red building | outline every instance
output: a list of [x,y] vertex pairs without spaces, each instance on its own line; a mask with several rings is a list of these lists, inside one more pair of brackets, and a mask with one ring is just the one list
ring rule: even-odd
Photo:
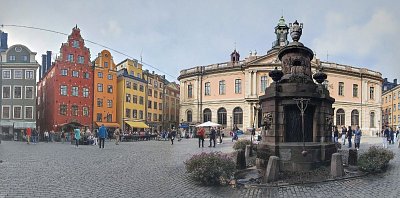
[[56,59],[52,66],[44,75],[42,79],[38,82],[37,115],[37,126],[40,131],[49,130],[59,131],[63,130],[67,131],[71,130],[71,126],[83,126],[91,128],[93,117],[92,107],[93,109],[93,71],[91,66],[89,49],[85,47],[84,40],[81,36],[79,28],[74,27],[71,34],[68,37],[67,43],[63,43],[60,49],[60,54]]

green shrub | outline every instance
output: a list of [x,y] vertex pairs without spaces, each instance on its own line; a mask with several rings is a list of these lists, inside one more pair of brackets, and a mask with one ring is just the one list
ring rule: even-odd
[[219,152],[215,152],[207,153],[203,152],[203,153],[191,156],[191,158],[184,162],[187,171],[190,175],[192,179],[206,185],[217,185],[226,183],[234,174],[236,170],[236,165],[232,159],[225,154]]
[[270,156],[273,156],[274,154],[271,150],[267,149],[258,149],[257,152],[256,157],[257,155],[257,158],[261,159],[266,160],[268,161]]
[[367,172],[380,172],[384,171],[387,167],[390,160],[394,159],[394,153],[388,149],[380,148],[376,146],[373,146],[369,148],[369,150],[365,153],[361,154],[358,160],[358,165],[361,170]]
[[246,149],[246,145],[250,145],[251,143],[251,141],[250,140],[246,140],[242,139],[244,140],[239,140],[236,142],[235,143],[233,146],[233,149],[238,150],[244,150]]

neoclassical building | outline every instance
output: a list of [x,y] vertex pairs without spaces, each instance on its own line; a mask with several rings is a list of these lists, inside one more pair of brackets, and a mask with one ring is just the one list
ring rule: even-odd
[[[180,83],[180,117],[183,123],[187,123],[192,126],[206,121],[210,121],[222,124],[225,128],[230,129],[236,124],[240,129],[245,130],[252,127],[254,122],[256,127],[260,116],[255,113],[260,96],[265,94],[265,88],[269,86],[272,80],[267,74],[277,66],[280,70],[281,63],[277,57],[279,49],[288,44],[287,37],[289,28],[282,17],[275,28],[276,39],[271,49],[263,56],[256,53],[250,53],[248,57],[240,60],[240,55],[235,49],[230,56],[230,61],[203,66],[198,66],[181,71],[178,79]],[[365,135],[373,135],[381,126],[381,103],[382,77],[381,73],[367,69],[330,62],[323,62],[314,57],[311,63],[313,74],[317,69],[321,69],[329,76],[324,83],[330,92],[331,97],[335,98],[334,109],[334,125],[354,126],[359,125]]]

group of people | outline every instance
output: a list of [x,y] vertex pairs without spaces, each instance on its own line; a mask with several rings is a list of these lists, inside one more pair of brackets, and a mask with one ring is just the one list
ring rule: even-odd
[[381,131],[381,135],[382,139],[383,147],[386,148],[388,147],[388,144],[395,144],[393,143],[397,142],[399,131],[400,130],[394,131],[392,127],[386,126],[384,130]]
[[333,133],[333,141],[336,143],[338,143],[339,135],[341,135],[341,140],[343,145],[346,145],[346,138],[348,142],[348,148],[352,148],[352,141],[354,136],[354,147],[359,151],[361,139],[362,133],[359,126],[355,126],[357,127],[354,129],[350,126],[347,128],[344,126],[341,127],[341,132],[339,132],[339,130],[337,126],[334,126]]
[[[216,143],[216,139],[218,136],[219,140],[218,144],[222,144],[223,137],[223,133],[219,127],[211,127],[209,135],[209,143],[210,143],[208,147],[215,147]],[[206,136],[205,129],[202,127],[200,127],[197,132],[197,133],[199,148],[202,147],[204,147],[204,141]]]

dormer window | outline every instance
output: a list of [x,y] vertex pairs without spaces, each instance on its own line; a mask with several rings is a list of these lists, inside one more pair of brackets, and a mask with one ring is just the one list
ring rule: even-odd
[[73,43],[73,47],[75,48],[79,48],[79,42],[76,40],[74,40]]

